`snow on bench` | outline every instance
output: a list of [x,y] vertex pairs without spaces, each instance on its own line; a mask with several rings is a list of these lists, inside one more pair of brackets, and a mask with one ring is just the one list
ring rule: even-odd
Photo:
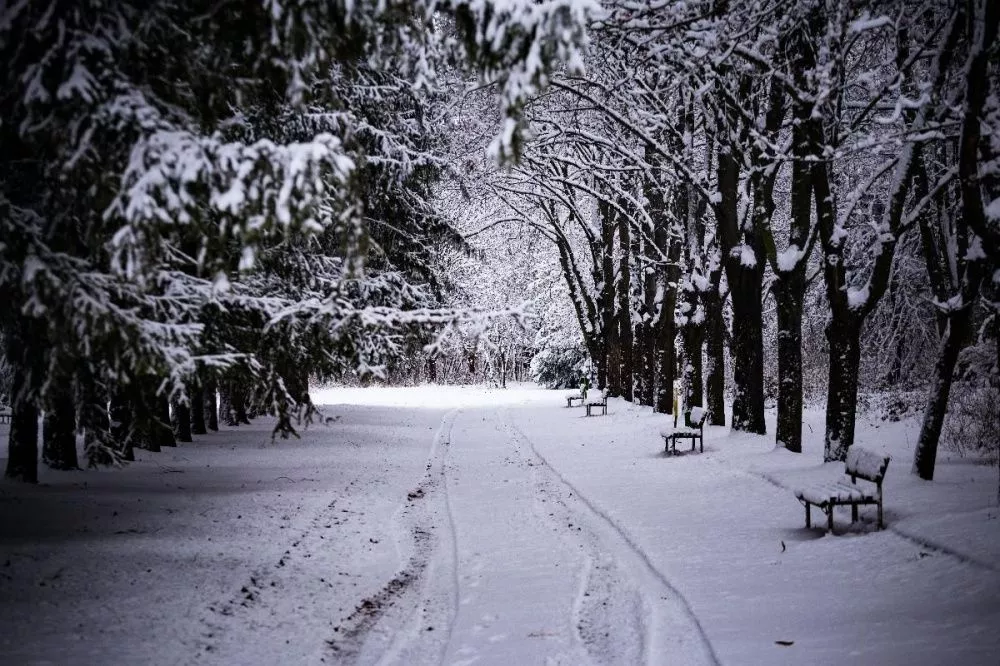
[[595,407],[600,407],[602,410],[602,414],[607,415],[607,395],[605,391],[599,390],[590,390],[588,393],[584,403],[586,410],[586,416],[592,416],[591,410]]
[[572,401],[576,400],[580,401],[581,406],[584,399],[582,395],[579,391],[575,391],[566,395],[567,407],[572,407]]
[[8,412],[0,411],[0,424],[11,424],[12,420],[12,413]]
[[[810,505],[816,505],[827,514],[827,530],[833,532],[833,508],[838,505],[852,505],[852,523],[858,520],[858,505],[877,504],[877,526],[880,530],[883,526],[883,501],[882,484],[890,458],[853,445],[849,450],[845,464],[844,474],[851,479],[849,483],[845,477],[839,480],[815,484],[795,490],[795,495],[805,507],[807,528],[811,527]],[[871,485],[861,486],[857,485],[858,478],[868,481]]]
[[704,425],[709,411],[701,407],[692,407],[687,414],[686,422],[692,423],[694,427],[684,427],[661,430],[660,435],[665,439],[665,455],[677,454],[676,445],[678,439],[690,439],[692,453],[697,445],[703,454],[703,437]]

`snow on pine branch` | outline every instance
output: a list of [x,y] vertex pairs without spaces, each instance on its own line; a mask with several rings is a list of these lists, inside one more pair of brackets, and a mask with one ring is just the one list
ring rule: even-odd
[[241,237],[246,245],[279,229],[298,228],[307,233],[320,233],[329,222],[317,214],[329,196],[344,203],[352,197],[347,187],[355,162],[344,153],[341,140],[327,133],[316,136],[312,141],[282,145],[264,139],[251,144],[222,141],[218,135],[200,136],[185,129],[157,130],[136,142],[121,180],[121,191],[105,215],[125,223],[111,238],[115,267],[129,278],[144,273],[154,264],[160,244],[173,227],[210,222],[202,230],[212,229],[220,238]]

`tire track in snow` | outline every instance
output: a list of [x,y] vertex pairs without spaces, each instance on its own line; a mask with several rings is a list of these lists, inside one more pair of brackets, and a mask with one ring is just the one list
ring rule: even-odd
[[[288,545],[275,563],[254,568],[244,580],[240,590],[225,598],[215,600],[207,605],[207,613],[200,619],[205,628],[198,646],[198,651],[189,663],[203,662],[205,657],[217,658],[220,648],[224,650],[233,623],[243,624],[259,622],[259,618],[275,612],[274,606],[278,601],[283,589],[292,581],[303,576],[301,572],[294,571],[297,561],[311,559],[324,544],[326,537],[323,531],[345,524],[355,512],[341,507],[348,503],[345,499],[360,481],[360,475],[351,480],[344,488],[344,497],[335,498],[317,511],[304,528],[288,540]],[[321,580],[328,587],[333,587],[332,582]]]
[[568,490],[567,504],[576,504],[578,513],[587,517],[589,523],[601,545],[635,577],[646,600],[650,621],[645,623],[644,660],[647,664],[671,663],[680,660],[686,664],[700,663],[718,665],[719,659],[698,618],[683,595],[654,565],[647,554],[622,527],[584,495],[541,454],[532,440],[519,429],[510,417],[508,410],[504,408],[500,413],[507,430],[513,439],[517,439],[530,450],[551,476],[553,481]]
[[553,530],[584,553],[570,622],[574,632],[574,642],[589,662],[603,666],[630,666],[642,662],[647,639],[644,618],[647,613],[636,580],[602,547],[600,537],[580,519],[581,512],[569,506],[564,497],[565,491],[540,460],[513,431],[498,409],[490,412],[495,429],[510,442],[522,468],[532,472],[536,496],[536,511],[540,520],[551,525]]
[[[406,562],[402,569],[376,593],[362,600],[352,613],[337,626],[335,636],[327,641],[335,663],[377,664],[382,665],[441,662],[451,633],[458,604],[457,548],[454,523],[446,482],[447,456],[452,430],[460,409],[454,409],[444,416],[432,442],[424,475],[415,489],[409,493],[393,520],[401,526],[406,535],[397,540],[401,556]],[[407,558],[403,551],[411,551]]]

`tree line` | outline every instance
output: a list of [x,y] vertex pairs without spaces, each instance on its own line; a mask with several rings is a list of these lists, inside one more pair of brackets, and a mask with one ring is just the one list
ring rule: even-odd
[[[998,4],[976,0],[908,2],[754,0],[750,2],[604,3],[604,14],[591,25],[585,76],[559,72],[525,110],[533,132],[514,168],[496,172],[487,189],[503,208],[496,218],[531,228],[553,246],[599,386],[664,413],[672,410],[674,379],[683,378],[685,405],[708,406],[714,424],[725,424],[726,367],[731,368],[733,429],[765,433],[765,358],[775,359],[776,443],[794,452],[802,451],[803,347],[826,354],[825,460],[843,460],[855,440],[862,358],[867,354],[886,357],[883,385],[899,384],[914,346],[931,359],[909,362],[927,375],[924,418],[915,453],[914,473],[931,480],[953,379],[958,371],[1000,389],[1000,93]],[[823,341],[803,340],[803,324],[822,322]],[[995,404],[982,404],[984,420],[996,419]],[[765,331],[774,329],[772,351],[765,347]]]

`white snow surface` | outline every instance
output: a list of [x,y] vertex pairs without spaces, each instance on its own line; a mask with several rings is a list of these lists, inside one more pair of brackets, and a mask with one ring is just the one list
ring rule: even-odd
[[211,434],[160,453],[137,452],[140,460],[121,470],[58,472],[42,468],[40,485],[0,484],[0,648],[4,664],[943,664],[997,664],[1000,642],[1000,521],[996,468],[940,454],[935,482],[922,482],[908,472],[918,422],[859,421],[857,442],[891,459],[885,481],[886,530],[874,531],[874,507],[861,507],[861,522],[851,525],[849,507],[836,511],[834,534],[804,527],[804,512],[791,489],[842,478],[843,464],[822,464],[822,411],[807,409],[804,454],[775,449],[773,439],[706,425],[705,452],[664,458],[659,433],[673,418],[611,398],[608,416],[584,417],[582,408],[565,408],[564,392],[520,386],[508,390],[429,386],[412,388],[331,389],[313,392],[332,423],[305,431],[301,440],[271,441],[269,419]]

